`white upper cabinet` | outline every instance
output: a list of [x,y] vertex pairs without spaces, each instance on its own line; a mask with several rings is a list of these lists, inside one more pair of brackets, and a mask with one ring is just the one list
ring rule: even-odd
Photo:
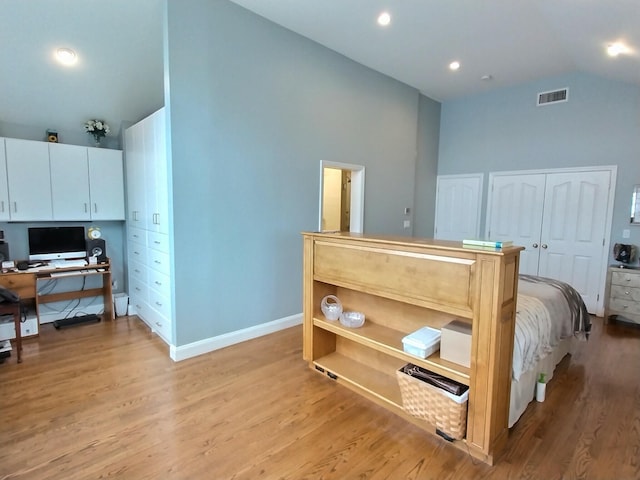
[[6,159],[5,150],[5,138],[0,138],[0,221],[10,221],[9,204],[8,184],[7,179]]
[[123,163],[122,151],[116,150],[93,148],[88,148],[88,159],[91,220],[125,220],[124,194]]
[[[89,148],[81,146],[12,139],[1,139],[5,146],[0,155],[0,220],[11,221],[52,221],[125,220],[123,165],[122,152],[118,150]],[[8,207],[5,214],[3,210],[5,203]]]
[[144,146],[144,125],[142,121],[125,130],[125,145],[127,189],[127,220],[130,226],[146,229],[146,221],[147,215],[145,190],[144,185],[145,181]]
[[89,182],[87,156],[87,148],[64,144],[50,143],[49,148],[53,213],[53,220],[91,220]]
[[162,108],[150,116],[151,123],[149,126],[149,137],[153,139],[153,155],[149,156],[146,161],[145,167],[149,183],[152,188],[149,188],[149,202],[151,218],[150,230],[167,234],[169,233],[168,182],[168,174],[166,150],[166,120],[165,109]]
[[51,179],[49,163],[49,154],[48,143],[43,142],[5,138],[7,169],[7,176],[9,188],[10,214],[11,221],[44,221],[53,220],[51,189]]

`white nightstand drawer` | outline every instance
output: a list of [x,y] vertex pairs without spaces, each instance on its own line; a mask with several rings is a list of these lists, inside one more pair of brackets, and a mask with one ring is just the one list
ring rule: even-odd
[[627,301],[623,299],[614,298],[610,300],[609,309],[613,312],[618,312],[623,315],[626,313],[634,315],[640,315],[640,303],[632,301]]
[[613,271],[611,277],[611,281],[612,285],[620,285],[632,287],[640,288],[640,275],[637,273],[631,273],[620,271]]
[[610,292],[611,299],[619,299],[627,301],[636,302],[640,303],[640,288],[636,288],[628,286],[622,286],[613,284],[611,287],[611,294]]

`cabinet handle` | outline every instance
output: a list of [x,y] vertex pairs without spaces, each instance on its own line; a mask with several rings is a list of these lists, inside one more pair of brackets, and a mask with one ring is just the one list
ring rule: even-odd
[[141,289],[137,287],[135,287],[136,292],[137,291],[141,291]]
[[137,269],[133,270],[137,273],[139,273],[141,272]]
[[538,244],[536,243],[535,243],[531,246],[534,248],[538,248]]
[[154,263],[159,264],[161,264],[161,262],[157,260],[154,260]]
[[162,305],[162,303],[156,301],[155,304],[161,307]]
[[160,245],[161,243],[162,242],[155,240],[157,241],[154,241],[155,244]]
[[140,310],[142,309],[141,305],[137,304],[136,303],[136,307],[139,311]]
[[161,323],[157,322],[154,323],[159,327],[163,326],[162,325]]
[[2,201],[0,202],[1,204],[1,210],[4,214],[5,208],[5,206],[4,201]]
[[97,213],[98,211],[97,207],[97,203],[94,203],[94,213]]
[[540,246],[544,249],[547,249],[548,248],[547,244],[543,244]]
[[625,295],[629,295],[631,293],[629,291],[625,291]]
[[163,285],[162,284],[161,282],[155,281],[154,283],[159,286]]
[[17,212],[17,203],[16,201],[12,202],[14,203],[14,212],[18,213]]

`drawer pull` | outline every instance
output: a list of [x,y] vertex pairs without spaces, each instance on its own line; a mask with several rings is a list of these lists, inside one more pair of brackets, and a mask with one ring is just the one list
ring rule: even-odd
[[141,289],[137,287],[135,287],[136,291],[141,291]]
[[161,262],[157,260],[154,260],[154,263],[159,264],[161,264]]
[[154,282],[154,283],[159,286],[163,285],[162,284],[161,282],[157,281]]
[[161,304],[163,303],[159,302],[156,301],[155,303],[156,305],[161,307],[163,305]]
[[156,240],[155,242],[154,240],[154,243],[159,245],[160,243],[161,245],[161,242]]
[[161,323],[157,322],[154,323],[159,327],[163,326],[162,325]]

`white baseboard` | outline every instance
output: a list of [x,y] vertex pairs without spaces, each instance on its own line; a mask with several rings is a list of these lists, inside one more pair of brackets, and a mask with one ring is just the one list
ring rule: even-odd
[[262,324],[231,332],[221,335],[202,340],[178,347],[170,345],[170,357],[175,361],[180,361],[223,348],[232,345],[272,333],[301,324],[303,316],[299,313],[291,316],[286,317]]

